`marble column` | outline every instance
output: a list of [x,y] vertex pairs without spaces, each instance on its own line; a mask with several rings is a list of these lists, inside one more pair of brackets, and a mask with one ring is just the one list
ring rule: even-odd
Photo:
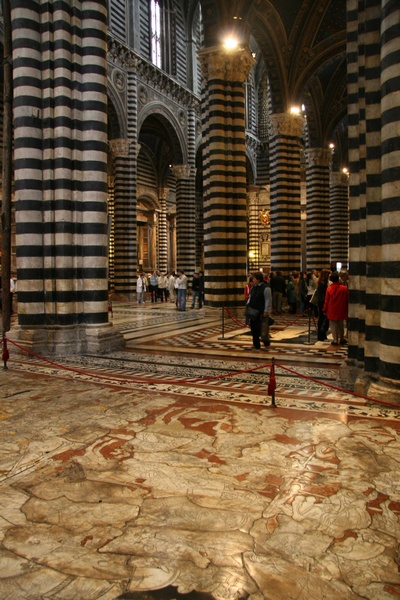
[[278,113],[270,116],[271,132],[270,150],[271,164],[271,268],[276,271],[281,270],[285,275],[294,269],[299,269],[301,261],[301,211],[300,206],[301,198],[300,157],[300,140],[305,122],[301,115],[286,113]]
[[136,276],[137,270],[136,229],[137,225],[135,211],[131,201],[130,190],[130,141],[126,139],[114,139],[109,142],[110,149],[114,160],[114,289],[116,294],[122,297],[131,298],[136,297]]
[[[74,2],[66,0],[60,10],[53,10],[51,3],[31,2],[28,7],[23,3],[13,2],[11,14],[13,46],[14,138],[14,162],[19,326],[16,333],[22,345],[39,353],[72,354],[90,351],[104,352],[124,345],[122,336],[109,322],[108,301],[107,134],[107,82],[106,3],[82,1],[78,11]],[[74,23],[73,30],[65,25],[68,20]]]
[[159,198],[160,210],[158,218],[158,267],[161,273],[166,273],[168,270],[168,259],[167,216],[166,211],[168,188],[164,188],[159,191]]
[[306,189],[307,193],[306,208],[306,255],[307,271],[317,268],[328,268],[330,264],[330,204],[329,171],[331,160],[331,150],[323,148],[313,148],[306,150],[307,165],[306,174]]
[[184,270],[186,275],[190,275],[196,270],[196,258],[195,243],[196,239],[195,216],[195,175],[190,165],[176,165],[171,168],[176,179],[176,234],[177,256],[177,269]]
[[252,191],[247,194],[248,202],[248,270],[259,270],[260,266],[260,224],[259,205],[258,192]]
[[400,53],[400,5],[390,0],[372,0],[365,4],[355,0],[347,2],[349,162],[350,251],[349,362],[357,390],[387,401],[398,402],[400,381],[400,243],[400,222],[399,191],[400,187],[399,146],[400,116],[398,106],[399,72],[395,67]]
[[247,209],[244,83],[254,62],[248,50],[241,48],[230,52],[217,48],[208,48],[199,53],[204,79],[202,95],[204,222],[204,240],[205,292],[208,306],[243,306],[243,286],[246,279],[247,251]]
[[330,175],[330,238],[331,242],[330,247],[330,263],[341,263],[343,269],[348,269],[349,243],[349,178],[347,173],[339,172],[332,172]]
[[114,291],[114,248],[115,242],[114,219],[114,176],[109,176],[108,181],[108,201],[107,205],[108,221],[109,238],[108,247],[108,271],[109,289]]

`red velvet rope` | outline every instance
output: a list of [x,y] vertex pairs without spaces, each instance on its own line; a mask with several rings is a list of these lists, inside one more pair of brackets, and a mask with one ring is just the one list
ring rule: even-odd
[[[123,379],[87,372],[83,370],[65,366],[40,356],[23,347],[16,342],[8,338],[4,337],[3,342],[5,348],[7,348],[7,341],[24,352],[44,362],[63,370],[94,378],[122,383],[146,383],[145,381],[137,379]],[[397,408],[393,404],[362,395],[316,379],[298,372],[295,370],[275,362],[275,366],[291,373],[297,376],[342,393],[366,400],[372,402],[393,408]],[[177,380],[173,381],[169,380],[164,383],[175,383],[179,385],[183,383],[193,384],[201,381],[208,380],[222,379],[227,377],[231,377],[239,374],[248,373],[272,366],[272,363],[266,363],[246,370],[236,371],[215,376],[201,377]],[[270,373],[270,378],[275,378],[275,371]]]

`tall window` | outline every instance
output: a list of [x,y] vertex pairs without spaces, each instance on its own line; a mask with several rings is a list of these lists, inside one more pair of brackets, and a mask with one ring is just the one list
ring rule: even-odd
[[172,0],[150,0],[151,45],[151,56],[153,64],[171,75],[176,75],[176,15],[172,5]]
[[160,7],[159,0],[150,0],[151,31],[151,55],[152,61],[157,67],[162,68],[161,59],[161,12]]

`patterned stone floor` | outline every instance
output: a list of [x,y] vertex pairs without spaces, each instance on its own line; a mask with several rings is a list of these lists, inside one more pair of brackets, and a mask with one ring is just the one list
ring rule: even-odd
[[[245,324],[225,311],[206,309],[180,313],[170,304],[114,303],[112,319],[127,339],[126,350],[107,356],[88,356],[48,360],[20,353],[11,342],[9,368],[0,371],[0,600],[194,599],[307,600],[366,598],[376,600],[400,597],[399,552],[400,530],[400,410],[371,399],[360,398],[341,388],[336,379],[347,349],[316,341],[315,330],[306,318],[277,317],[273,327],[271,348],[249,353],[250,339]],[[268,391],[273,361],[276,375],[275,408]]]

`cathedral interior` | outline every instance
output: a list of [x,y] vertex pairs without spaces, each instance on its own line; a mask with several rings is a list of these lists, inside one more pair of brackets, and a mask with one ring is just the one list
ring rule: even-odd
[[[400,199],[400,5],[394,0],[66,0],[2,1],[0,39],[3,48],[2,89],[2,216],[1,243],[2,361],[0,380],[0,600],[253,600],[394,599],[400,596],[400,426]],[[249,272],[310,271],[316,269],[348,271],[349,305],[345,346],[319,340],[312,312],[290,314],[285,298],[282,314],[272,314],[271,345],[250,353],[251,338],[244,312],[244,289]],[[187,310],[178,312],[174,301],[137,303],[137,274],[185,272],[189,279],[198,270],[204,271],[205,305],[192,307],[189,284]]]

